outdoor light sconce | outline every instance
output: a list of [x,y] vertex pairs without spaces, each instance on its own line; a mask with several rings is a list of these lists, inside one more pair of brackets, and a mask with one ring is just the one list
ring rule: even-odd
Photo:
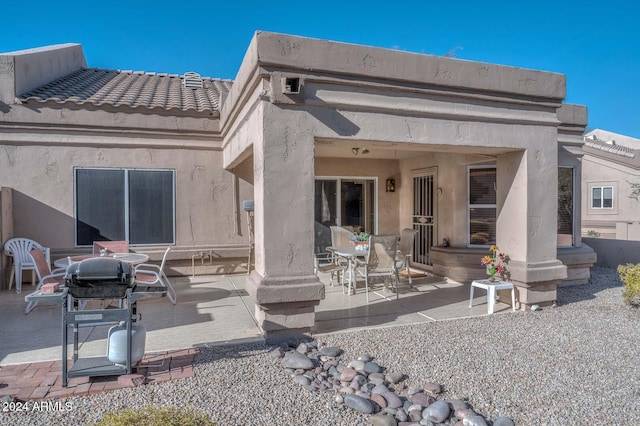
[[389,178],[386,181],[386,192],[395,192],[395,179]]
[[355,147],[354,146],[351,150],[353,154],[354,155],[358,155],[359,149],[360,148]]

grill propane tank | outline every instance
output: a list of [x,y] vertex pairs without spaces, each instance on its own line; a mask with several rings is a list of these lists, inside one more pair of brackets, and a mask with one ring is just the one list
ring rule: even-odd
[[[122,322],[118,325],[113,326],[108,330],[107,359],[115,364],[126,364],[127,358],[127,327],[125,322]],[[137,364],[143,358],[145,350],[146,334],[146,329],[141,325],[132,324],[131,329],[131,361],[132,365]]]

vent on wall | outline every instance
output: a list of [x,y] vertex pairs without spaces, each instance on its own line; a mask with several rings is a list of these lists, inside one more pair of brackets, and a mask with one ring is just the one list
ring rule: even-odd
[[201,77],[200,74],[193,72],[186,72],[183,77],[183,86],[187,88],[203,88],[203,82]]
[[282,89],[284,94],[296,94],[300,93],[300,80],[299,78],[291,77],[286,77],[282,79]]

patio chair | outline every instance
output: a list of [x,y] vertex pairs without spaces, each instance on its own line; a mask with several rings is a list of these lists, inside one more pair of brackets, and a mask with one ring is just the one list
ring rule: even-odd
[[175,305],[177,301],[176,293],[164,271],[166,260],[171,247],[169,245],[164,254],[160,266],[154,264],[146,263],[136,265],[135,270],[136,275],[135,280],[136,284],[151,285],[159,285],[166,288],[166,294],[170,301]]
[[6,241],[4,246],[5,254],[13,257],[13,267],[11,273],[9,285],[9,290],[11,288],[15,277],[16,289],[17,294],[21,293],[22,285],[22,270],[32,270],[32,285],[35,285],[35,266],[29,253],[33,248],[37,248],[43,251],[47,263],[50,264],[50,253],[49,248],[44,247],[35,241],[25,238],[13,238]]
[[395,283],[394,287],[397,299],[399,298],[398,291],[398,281],[399,281],[396,261],[396,257],[398,246],[398,235],[371,235],[369,241],[369,249],[366,254],[365,260],[363,261],[356,259],[356,273],[364,277],[365,281],[366,301],[369,302],[369,277],[384,277],[386,282],[386,278],[393,278]]
[[398,271],[405,270],[408,277],[410,287],[412,287],[412,279],[410,266],[414,245],[415,237],[418,233],[418,230],[408,228],[404,228],[401,232],[397,255],[396,257],[397,267]]
[[323,253],[316,253],[315,256],[314,273],[317,275],[321,273],[330,273],[331,284],[333,287],[334,279],[335,277],[344,286],[344,275],[347,264],[344,260],[339,258],[332,253],[328,252]]
[[[38,283],[35,292],[39,291],[44,284],[55,284],[64,285],[65,282],[64,277],[67,271],[63,268],[59,268],[51,271],[48,260],[46,257],[45,252],[39,248],[35,247],[29,251],[29,256],[34,266],[34,268],[38,277]],[[26,315],[30,313],[38,303],[37,301],[32,301],[27,303],[24,313]]]
[[102,254],[104,250],[104,254],[119,253],[129,253],[129,245],[128,241],[124,240],[122,241],[93,241],[93,254]]
[[353,232],[343,227],[335,226],[330,226],[331,234],[331,242],[332,246],[351,246],[352,244],[351,237],[353,236]]

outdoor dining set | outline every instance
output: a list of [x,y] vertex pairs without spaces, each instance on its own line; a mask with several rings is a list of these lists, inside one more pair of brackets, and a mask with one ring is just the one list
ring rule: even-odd
[[364,279],[367,302],[369,302],[369,294],[370,278],[381,277],[393,283],[392,287],[398,299],[399,271],[405,271],[411,287],[412,281],[410,267],[415,235],[418,231],[411,229],[403,229],[400,235],[371,235],[354,233],[352,229],[336,226],[331,226],[331,246],[326,247],[326,252],[316,254],[316,272],[330,273],[332,282],[338,279],[343,288],[343,292],[355,293],[358,275]]
[[[26,306],[24,313],[29,314],[40,301],[53,300],[59,296],[68,283],[70,267],[76,264],[98,258],[109,258],[119,262],[123,262],[133,267],[134,285],[159,286],[174,305],[176,301],[176,294],[164,270],[170,247],[165,250],[160,265],[148,263],[150,257],[146,254],[130,252],[128,241],[94,241],[92,253],[74,256],[63,257],[52,262],[55,269],[51,270],[51,260],[50,249],[33,240],[26,238],[11,238],[4,243],[4,254],[12,259],[12,267],[9,282],[9,290],[15,284],[16,292],[21,294],[23,271],[32,270],[32,283],[35,287],[34,291],[25,297]],[[96,265],[101,262],[92,262]]]

